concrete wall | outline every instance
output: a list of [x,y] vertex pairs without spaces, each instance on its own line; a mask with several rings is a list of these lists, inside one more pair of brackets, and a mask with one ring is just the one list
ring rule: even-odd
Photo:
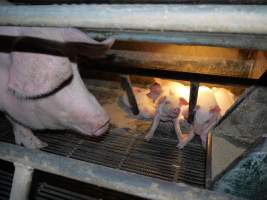
[[258,137],[267,133],[267,88],[263,87],[256,87],[234,111],[218,126],[212,131],[213,136],[212,141],[212,176],[213,178],[222,172],[226,167],[243,153],[256,139]]

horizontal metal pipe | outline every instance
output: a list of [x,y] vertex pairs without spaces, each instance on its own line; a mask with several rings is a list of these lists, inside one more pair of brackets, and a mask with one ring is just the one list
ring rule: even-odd
[[143,31],[115,30],[102,30],[90,29],[86,31],[89,36],[98,40],[103,40],[107,38],[111,37],[117,40],[124,41],[152,42],[161,43],[177,44],[194,45],[205,45],[212,46],[229,47],[237,48],[246,49],[267,50],[267,35],[245,34],[216,33],[187,32],[169,32],[149,31],[141,32]]
[[247,86],[256,85],[266,86],[267,84],[265,80],[266,75],[259,79],[255,79],[239,77],[220,75],[201,74],[199,73],[185,72],[170,70],[161,69],[153,68],[143,68],[135,66],[131,63],[127,63],[127,65],[122,65],[125,63],[107,58],[102,60],[88,60],[85,58],[80,58],[81,67],[85,76],[90,73],[91,70],[95,70],[100,71],[115,73],[131,75],[136,75],[154,77],[172,79],[177,80],[192,81],[206,83],[222,84],[231,85],[243,85]]
[[[91,1],[85,0],[9,0],[9,1],[20,4],[26,3],[40,5],[40,4],[44,4],[61,3],[61,4],[66,3],[68,4],[73,3],[89,3],[87,2],[94,3],[123,3],[121,4],[130,3],[154,3],[152,4],[159,3],[166,3],[166,2],[166,0],[89,0]],[[169,3],[192,4],[255,4],[261,4],[259,5],[267,4],[266,0],[168,0],[167,2]]]
[[93,4],[89,5],[44,5],[30,6],[22,5],[18,6],[10,5],[0,7],[0,25],[42,26],[56,26],[75,27],[121,29],[144,30],[171,31],[185,31],[239,33],[267,34],[267,6],[247,5],[180,5],[170,4],[166,5],[140,4],[126,4],[122,5],[114,4],[103,4],[99,5]]
[[0,142],[0,159],[7,160],[5,161],[20,163],[38,170],[62,176],[87,183],[107,188],[126,193],[145,198],[161,200],[166,199],[180,200],[197,199],[203,200],[212,199],[230,200],[239,199],[228,195],[216,193],[212,191],[204,190],[184,185],[185,184],[164,181],[157,179],[123,171],[106,167],[99,165],[60,156],[36,150],[27,149],[22,147],[2,142]]

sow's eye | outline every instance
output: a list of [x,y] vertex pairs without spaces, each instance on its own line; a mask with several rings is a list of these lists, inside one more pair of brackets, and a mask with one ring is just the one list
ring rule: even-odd
[[209,122],[209,120],[207,120],[206,119],[205,124],[208,124]]

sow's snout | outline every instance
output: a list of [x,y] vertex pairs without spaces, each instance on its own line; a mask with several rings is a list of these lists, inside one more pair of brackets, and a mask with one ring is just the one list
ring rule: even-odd
[[63,121],[63,125],[67,125],[67,127],[74,130],[86,135],[94,136],[98,136],[104,133],[108,130],[110,118],[104,109],[99,103],[95,97],[95,96],[90,93],[86,88],[83,82],[80,78],[77,69],[74,68],[74,79],[72,85],[64,91],[64,98],[60,98],[60,103],[59,101],[61,107],[64,112],[64,117],[60,118],[65,120]]
[[92,133],[94,134],[92,135],[98,136],[106,132],[107,132],[107,131],[109,127],[110,118],[108,116],[104,118],[101,123],[97,123],[97,126],[95,128]]
[[71,128],[83,134],[93,136],[98,136],[105,133],[108,129],[109,127],[109,123],[110,119],[106,112],[101,108],[103,107],[98,107],[97,109],[97,113],[95,112],[97,108],[93,108],[95,109],[94,112],[86,112],[82,111],[79,115],[74,121],[73,125]]

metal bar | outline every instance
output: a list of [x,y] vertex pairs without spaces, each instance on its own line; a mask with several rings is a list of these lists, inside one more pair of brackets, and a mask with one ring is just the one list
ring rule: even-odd
[[[124,60],[118,59],[116,58],[97,61],[98,60],[90,60],[82,55],[86,53],[86,48],[83,48],[85,52],[79,51],[80,56],[83,56],[82,61],[91,66],[92,69],[96,68],[98,70],[104,69],[106,71],[121,73],[152,76],[167,78],[195,81],[201,82],[229,84],[252,85],[266,85],[266,82],[264,78],[258,79],[252,79],[217,75],[199,74],[195,73],[172,71],[161,69],[149,69],[139,68],[133,63],[127,62],[126,64]],[[67,55],[71,58],[76,57],[70,53],[69,54],[71,48],[78,48],[81,43],[73,43],[71,42],[67,43],[57,42],[55,41],[37,38],[25,37],[19,38],[18,46],[12,47],[12,45],[16,39],[16,37],[8,36],[0,36],[0,41],[4,41],[0,48],[0,51],[6,52],[10,52],[12,49],[18,51],[32,52],[47,53],[55,55]],[[127,67],[121,67],[121,65],[126,65],[127,63]],[[93,48],[89,44],[88,49]],[[94,63],[94,65],[91,64]]]
[[[49,39],[45,39],[36,37],[20,36],[15,36],[1,35],[0,33],[0,41],[1,45],[0,48],[0,52],[9,53],[13,51],[24,52],[30,52],[35,53],[48,54],[58,56],[64,56],[69,57],[69,60],[76,61],[76,55],[80,54],[81,56],[84,55],[93,58],[97,57],[107,50],[107,46],[100,43],[94,43],[74,42],[61,42]],[[90,52],[90,54],[87,53]]]
[[199,84],[198,82],[191,82],[190,85],[190,91],[189,106],[188,121],[189,123],[193,123],[194,119],[195,112],[195,108],[197,103],[198,94]]
[[212,133],[210,132],[208,133],[207,146],[206,163],[206,168],[205,177],[206,179],[205,184],[205,188],[210,188],[211,183],[212,179],[212,173],[211,169],[212,161]]
[[229,199],[229,200],[240,199],[228,195],[216,193],[208,190],[203,190],[185,185],[181,183],[168,182],[123,171],[85,162],[51,154],[36,150],[27,149],[16,145],[0,142],[0,159],[7,160],[5,161],[20,163],[27,166],[30,166],[35,169],[58,175],[76,180],[126,193],[144,198],[161,200],[165,199],[182,200],[194,199]]
[[111,37],[117,40],[125,41],[129,41],[150,42],[178,44],[199,45],[203,45],[216,46],[237,48],[248,49],[267,50],[267,35],[243,34],[218,33],[189,32],[172,32],[146,31],[121,30],[91,29],[85,29],[88,35],[99,40],[103,40],[107,38]]
[[267,84],[266,82],[260,79],[255,79],[238,77],[228,76],[217,75],[203,74],[187,72],[175,71],[153,68],[142,68],[138,67],[129,62],[126,68],[125,63],[121,63],[116,61],[112,61],[112,59],[100,60],[90,60],[86,61],[86,58],[81,58],[80,62],[84,72],[90,72],[90,70],[95,70],[116,73],[132,75],[136,75],[154,77],[164,78],[178,80],[193,81],[197,82],[210,83],[222,84],[235,85],[246,85],[244,86],[259,85],[266,86]]
[[133,92],[131,83],[129,75],[123,75],[119,76],[121,77],[121,85],[122,87],[126,92],[130,106],[131,109],[134,115],[138,115],[139,114],[139,110],[137,104],[135,96]]
[[28,200],[31,186],[33,172],[33,168],[29,166],[24,165],[20,163],[16,163],[16,162],[14,163],[15,167],[15,172],[13,177],[13,181],[11,191],[10,200]]
[[152,4],[159,3],[169,3],[198,4],[255,4],[267,4],[266,0],[10,0],[8,1],[20,4],[26,3],[31,4],[42,5],[54,3],[52,4],[60,4],[65,3],[63,4],[69,3],[67,4],[74,3],[125,3],[144,3],[142,4],[150,3],[154,3]]
[[9,5],[4,5],[0,7],[0,25],[33,26],[56,26],[73,27],[96,28],[143,30],[171,31],[208,32],[241,33],[267,34],[267,6],[263,5],[259,6],[255,5],[180,5],[170,4],[166,5],[140,4],[102,4],[100,5],[94,4],[88,5],[55,5],[29,6],[23,5],[19,6]]

